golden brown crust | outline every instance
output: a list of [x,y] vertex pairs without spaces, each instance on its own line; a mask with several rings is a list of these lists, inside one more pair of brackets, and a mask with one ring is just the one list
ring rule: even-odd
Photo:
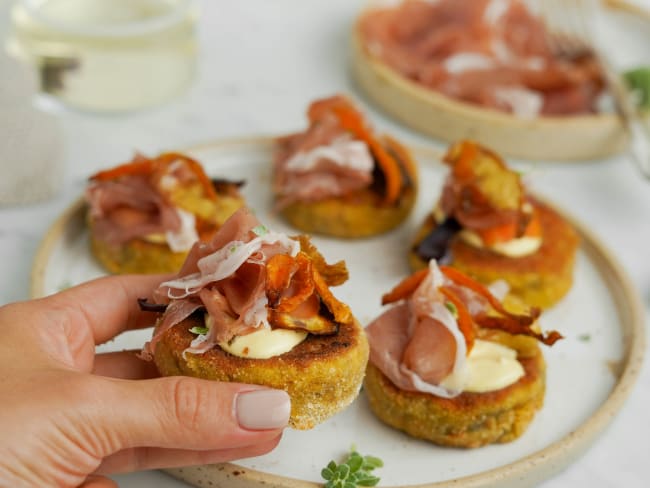
[[92,231],[92,222],[90,228],[90,240],[92,253],[99,262],[110,272],[116,274],[126,274],[130,273],[141,274],[150,274],[175,272],[180,269],[186,258],[187,252],[174,253],[168,245],[149,242],[139,239],[133,239],[121,245],[111,245],[97,238]]
[[415,202],[416,190],[409,188],[402,195],[397,206],[381,206],[381,195],[368,189],[363,190],[342,198],[330,198],[315,202],[296,202],[285,207],[280,212],[289,224],[303,232],[345,238],[357,238],[368,237],[386,232],[396,227],[408,216]]
[[185,359],[182,354],[195,336],[188,330],[195,325],[203,325],[200,317],[193,316],[168,330],[156,346],[154,358],[157,367],[162,375],[185,375],[214,380],[258,384],[285,390],[289,393],[292,403],[290,425],[297,429],[309,429],[348,406],[357,396],[362,383],[368,356],[368,343],[364,332],[357,320],[348,325],[341,325],[338,334],[330,336],[310,335],[301,343],[285,354],[266,359],[251,359],[234,356],[217,347],[201,355],[187,354]]
[[505,443],[518,438],[526,429],[532,420],[536,411],[542,407],[545,389],[545,361],[538,346],[537,353],[530,358],[519,358],[526,374],[514,384],[494,392],[478,393],[463,393],[455,398],[447,399],[424,393],[400,390],[372,363],[368,364],[364,386],[372,411],[385,423],[414,437],[424,439],[443,446],[473,448],[492,443]]
[[314,202],[295,202],[283,208],[280,213],[289,224],[303,232],[345,238],[362,238],[384,233],[396,227],[404,221],[414,207],[418,189],[418,174],[417,167],[406,148],[391,138],[384,138],[384,145],[398,158],[408,176],[409,183],[402,191],[396,205],[389,206],[382,204],[383,196],[369,187],[343,197],[333,197]]
[[[499,279],[504,279],[510,285],[512,293],[531,306],[547,308],[559,301],[570,289],[573,281],[573,271],[576,251],[579,243],[578,235],[572,227],[553,209],[539,202],[532,202],[539,214],[543,238],[542,245],[538,251],[528,256],[513,258],[497,254],[488,250],[476,248],[457,238],[453,239],[451,245],[451,265],[466,273],[482,283],[489,284]],[[416,245],[435,227],[435,222],[430,215],[422,226],[415,239]],[[427,265],[412,249],[409,254],[409,263],[413,269],[420,269]]]
[[[91,250],[94,256],[105,269],[114,274],[152,274],[177,272],[182,266],[189,251],[175,252],[165,243],[152,242],[142,239],[136,238],[121,244],[111,244],[97,237],[95,233],[92,218],[88,217]],[[215,221],[219,224],[205,225],[200,234],[201,240],[209,240],[223,222],[239,208],[246,204],[243,199],[234,188],[230,185],[224,185],[223,195],[221,195],[216,206]]]

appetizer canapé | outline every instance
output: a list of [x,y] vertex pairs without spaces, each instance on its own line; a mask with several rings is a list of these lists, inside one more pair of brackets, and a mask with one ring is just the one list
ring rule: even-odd
[[413,436],[441,445],[468,448],[511,441],[522,434],[543,402],[545,387],[545,363],[537,341],[550,345],[562,337],[556,331],[544,335],[537,326],[538,309],[528,309],[520,303],[504,304],[487,289],[454,268],[439,266],[433,259],[427,267],[405,279],[382,299],[382,304],[395,304],[371,323],[366,329],[370,346],[370,357],[364,387],[372,410],[382,421]]
[[343,261],[330,266],[305,236],[293,238],[268,230],[246,209],[242,208],[225,223],[210,242],[195,244],[177,277],[161,284],[154,295],[156,304],[142,304],[143,308],[165,310],[157,322],[152,340],[145,346],[144,355],[153,357],[161,375],[186,375],[216,380],[258,384],[286,390],[292,401],[290,425],[298,429],[309,429],[351,404],[359,392],[368,356],[368,344],[363,330],[347,306],[335,298],[328,287],[347,281],[348,273]]
[[156,273],[177,271],[181,266],[189,250],[196,241],[209,239],[230,215],[245,203],[238,190],[240,183],[210,179],[197,161],[179,153],[165,153],[153,158],[136,155],[132,161],[112,169],[100,172],[91,177],[86,193],[86,199],[89,207],[88,216],[92,252],[105,268],[114,273]]
[[385,232],[399,225],[411,211],[417,195],[417,169],[407,149],[390,136],[376,136],[361,112],[345,97],[338,95],[333,97],[315,101],[308,109],[309,126],[307,131],[279,138],[274,163],[273,185],[276,208],[289,223],[302,231],[347,238],[365,237]]
[[464,141],[452,145],[443,160],[451,168],[437,205],[422,225],[409,254],[412,269],[426,267],[430,259],[441,259],[487,285],[501,278],[510,285],[511,291],[529,305],[545,308],[554,304],[566,294],[572,285],[575,255],[578,243],[578,236],[572,227],[553,209],[529,195],[525,190],[519,174],[507,168],[503,160],[487,149],[471,141]]

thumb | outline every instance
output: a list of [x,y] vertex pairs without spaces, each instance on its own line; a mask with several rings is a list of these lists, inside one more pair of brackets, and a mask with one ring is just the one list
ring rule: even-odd
[[[96,413],[97,428],[111,440],[113,452],[123,449],[138,447],[155,447],[200,450],[210,450],[251,446],[274,439],[288,423],[291,408],[290,399],[286,392],[253,385],[220,382],[180,376],[134,381],[106,378],[96,378],[106,383],[101,393],[107,399]],[[105,456],[112,453],[101,453]]]
[[93,475],[94,476],[89,476],[83,484],[78,487],[80,488],[118,488],[118,484],[112,480],[103,476],[99,476]]

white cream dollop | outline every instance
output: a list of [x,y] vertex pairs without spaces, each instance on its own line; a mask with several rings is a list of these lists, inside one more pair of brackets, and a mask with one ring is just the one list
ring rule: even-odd
[[233,355],[244,358],[265,359],[283,354],[289,351],[306,339],[308,333],[302,330],[272,329],[264,327],[254,332],[244,335],[235,337],[228,343],[220,343],[219,346],[224,350]]
[[476,340],[472,349],[466,360],[463,371],[450,373],[439,385],[451,390],[461,390],[467,392],[481,393],[498,390],[514,383],[524,376],[525,372],[522,365],[517,359],[516,351],[503,345],[488,341]]
[[[542,236],[525,236],[494,244],[487,246],[478,234],[467,229],[463,229],[458,234],[459,238],[471,246],[478,248],[486,248],[492,251],[505,256],[516,258],[532,254],[538,251],[542,244]],[[433,213],[433,217],[438,224],[442,223],[445,219],[446,215],[439,206],[435,206]],[[532,212],[533,208],[530,204],[526,203],[523,207],[524,212]]]
[[465,229],[459,232],[459,237],[470,245],[479,248],[486,248],[492,251],[505,256],[516,258],[532,254],[539,250],[542,244],[542,238],[538,236],[537,237],[525,236],[508,240],[509,241],[499,242],[486,246],[480,236],[474,232]]

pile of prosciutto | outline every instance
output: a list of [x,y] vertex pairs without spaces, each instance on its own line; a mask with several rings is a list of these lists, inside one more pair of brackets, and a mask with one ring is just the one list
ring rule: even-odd
[[558,332],[540,333],[535,324],[540,313],[539,309],[531,309],[527,314],[513,314],[506,310],[495,294],[505,295],[502,282],[491,291],[453,268],[438,265],[435,260],[431,260],[428,267],[406,278],[390,292],[383,296],[382,304],[395,304],[367,326],[366,331],[370,346],[370,361],[396,386],[402,390],[423,392],[446,398],[452,398],[461,394],[462,390],[445,386],[442,381],[452,373],[462,375],[469,354],[477,338],[479,328],[497,329],[510,333],[530,336],[549,346],[563,337]]
[[329,265],[305,236],[292,237],[266,229],[247,208],[242,207],[229,218],[209,242],[196,242],[176,277],[162,283],[154,293],[154,302],[165,311],[158,321],[151,341],[146,344],[142,352],[143,359],[151,359],[157,343],[167,331],[197,312],[204,312],[206,330],[195,338],[183,353],[201,354],[235,337],[252,333],[263,328],[297,329],[316,335],[329,335],[337,333],[339,325],[352,323],[353,318],[350,309],[334,297],[328,287],[341,284],[349,278],[344,261]]
[[364,47],[369,53],[407,78],[454,99],[501,111],[512,113],[522,118],[595,113],[604,84],[602,71],[592,51],[587,49],[571,56],[555,51],[546,25],[530,11],[522,0],[406,0],[396,6],[374,9],[363,15],[359,22],[359,30]]
[[119,246],[133,239],[140,239],[155,235],[164,235],[167,243],[173,252],[187,252],[199,237],[197,229],[197,216],[175,204],[173,196],[184,188],[194,185],[200,186],[206,199],[216,200],[217,196],[211,183],[198,162],[178,153],[165,153],[151,159],[138,154],[128,163],[93,175],[85,193],[85,198],[89,206],[89,214],[93,224],[93,231],[96,238],[111,245]]

